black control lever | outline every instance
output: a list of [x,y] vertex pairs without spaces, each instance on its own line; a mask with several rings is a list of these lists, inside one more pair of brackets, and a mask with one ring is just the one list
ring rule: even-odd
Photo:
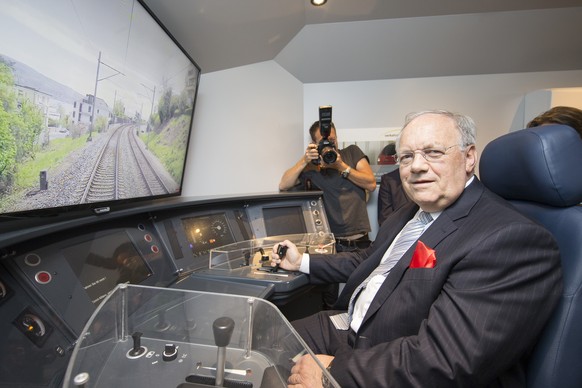
[[155,328],[160,331],[164,331],[168,329],[170,327],[170,323],[166,320],[166,310],[160,310],[158,314],[158,321],[155,325]]
[[222,386],[224,381],[225,366],[226,358],[226,348],[230,342],[235,324],[234,320],[229,317],[220,317],[215,320],[213,324],[213,331],[215,343],[218,348],[217,353],[216,375],[215,386]]
[[[285,256],[288,248],[287,246],[279,245],[277,249],[277,254],[282,261]],[[278,272],[280,268],[280,263],[277,263],[272,272]]]
[[245,251],[244,254],[244,261],[242,265],[240,266],[248,266],[250,265],[250,261],[251,255],[249,251]]
[[140,332],[135,332],[132,334],[133,344],[133,348],[127,354],[131,357],[138,357],[145,353],[145,348],[141,346],[141,336],[144,335]]
[[263,248],[261,247],[260,246],[259,251],[261,254],[261,261],[264,262],[269,261],[269,256],[265,254],[265,252]]

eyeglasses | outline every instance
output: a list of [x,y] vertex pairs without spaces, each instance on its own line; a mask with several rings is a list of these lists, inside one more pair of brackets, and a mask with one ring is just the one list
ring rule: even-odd
[[462,145],[457,144],[444,148],[429,148],[421,150],[417,150],[410,152],[403,152],[396,156],[396,161],[402,166],[407,166],[411,164],[414,160],[415,154],[418,153],[428,162],[436,162],[440,160],[446,154],[448,150],[456,146],[460,146]]

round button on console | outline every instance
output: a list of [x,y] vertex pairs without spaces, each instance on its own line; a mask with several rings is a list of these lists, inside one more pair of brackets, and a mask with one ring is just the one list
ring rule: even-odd
[[163,361],[172,361],[176,359],[177,357],[177,352],[178,354],[177,347],[173,344],[166,344],[165,347],[163,354]]
[[32,267],[37,266],[41,263],[41,259],[39,255],[35,253],[30,253],[29,255],[28,253],[24,259],[25,264]]
[[51,274],[45,271],[41,271],[37,273],[36,272],[35,279],[39,284],[48,284],[52,279],[52,278]]

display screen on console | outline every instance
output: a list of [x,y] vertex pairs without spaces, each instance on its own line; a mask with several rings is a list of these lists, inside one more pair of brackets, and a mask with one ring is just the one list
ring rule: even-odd
[[128,237],[125,231],[93,239],[64,249],[63,254],[84,288],[91,301],[96,305],[118,284],[122,283],[139,284],[152,275],[151,270]]
[[224,213],[219,213],[210,215],[191,217],[182,219],[182,223],[192,252],[195,256],[199,256],[203,254],[208,253],[210,249],[233,243],[235,242],[232,232],[229,227],[226,217]]
[[307,233],[307,230],[304,218],[303,211],[301,206],[289,206],[285,207],[281,207],[263,208],[263,215],[265,226],[267,236],[272,236]]

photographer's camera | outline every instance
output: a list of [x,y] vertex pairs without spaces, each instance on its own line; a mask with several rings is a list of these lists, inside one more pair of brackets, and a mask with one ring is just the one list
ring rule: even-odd
[[335,144],[327,139],[322,139],[318,145],[318,152],[321,156],[322,160],[327,164],[333,164],[337,159],[337,153],[335,150]]
[[[331,133],[332,123],[332,106],[319,106],[319,127],[322,138],[319,143],[317,148],[322,160],[327,164],[333,164],[337,159],[337,155],[336,146],[333,141],[328,139]],[[319,164],[319,160],[313,160],[313,164]]]

